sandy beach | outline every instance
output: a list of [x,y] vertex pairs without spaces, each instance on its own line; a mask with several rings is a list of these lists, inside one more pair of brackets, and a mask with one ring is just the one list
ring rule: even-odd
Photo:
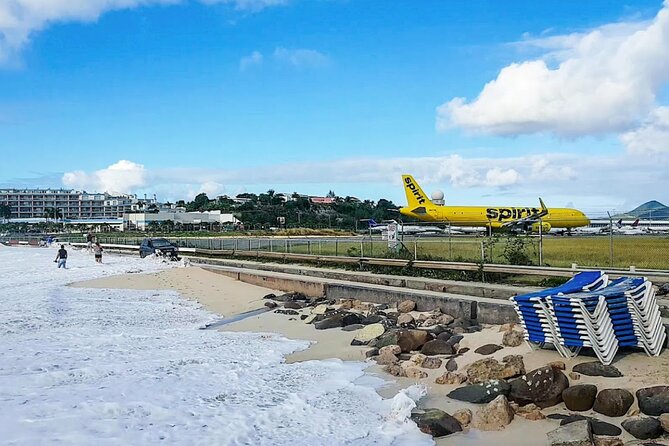
[[[230,278],[194,267],[172,269],[150,274],[129,274],[77,283],[72,286],[80,287],[142,289],[170,289],[178,291],[184,297],[195,300],[209,310],[226,317],[253,310],[264,308],[263,296],[269,293],[283,294],[276,291],[242,283]],[[266,332],[277,333],[291,339],[307,340],[312,343],[309,348],[287,355],[286,362],[294,362],[333,358],[349,361],[364,361],[368,346],[355,347],[350,345],[357,332],[338,329],[319,330],[301,321],[299,316],[279,314],[270,311],[227,324],[220,330],[234,332]],[[650,358],[641,352],[618,356],[614,365],[622,372],[623,377],[613,378],[583,376],[572,384],[595,384],[599,389],[624,388],[634,393],[638,388],[666,384],[669,380],[669,353],[665,352],[659,358]],[[494,443],[500,446],[528,446],[546,444],[546,433],[558,427],[558,421],[548,419],[532,421],[517,417],[501,431],[483,431],[473,428],[435,440],[438,445],[472,445]],[[419,402],[419,407],[438,408],[450,413],[465,407],[475,412],[483,406],[460,402],[446,397],[447,393],[461,385],[436,385],[435,378],[443,374],[445,369],[424,370],[429,376],[419,380],[403,377],[397,378],[386,373],[373,360],[366,372],[388,381],[378,392],[385,397],[392,397],[400,389],[419,382],[427,386],[428,395]],[[506,347],[487,357],[499,360],[508,355],[522,355],[527,372],[555,361],[564,361],[566,365],[565,373],[569,373],[573,365],[595,359],[582,354],[571,361],[566,361],[552,350],[532,350],[524,343],[516,347]],[[471,349],[456,359],[459,371],[463,371],[468,364],[485,357],[473,351],[479,346],[490,343],[501,345],[503,335],[498,326],[486,326],[479,332],[467,334],[460,343],[460,348],[467,347]],[[582,413],[619,426],[623,418],[611,418],[589,411]],[[571,412],[562,404],[542,410],[545,415]],[[634,441],[633,437],[624,431],[620,437],[626,441]],[[630,412],[637,410],[636,401]],[[309,308],[300,311],[308,315]],[[666,444],[657,439],[656,444]]]

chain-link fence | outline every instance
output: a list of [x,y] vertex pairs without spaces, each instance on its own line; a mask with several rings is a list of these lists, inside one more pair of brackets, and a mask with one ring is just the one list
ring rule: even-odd
[[[450,236],[432,237],[404,237],[393,250],[388,247],[388,242],[378,237],[240,237],[167,238],[180,247],[214,250],[272,252],[334,256],[391,258],[403,258],[417,260],[453,261],[484,263],[570,267],[574,264],[587,267],[606,267],[669,270],[669,236],[659,235],[545,236],[501,235],[489,237]],[[139,245],[145,237],[105,235],[99,233],[96,239],[102,243],[132,245]],[[0,237],[0,241],[21,241],[37,245],[45,236],[23,235]],[[57,235],[60,242],[83,242],[85,237],[80,234]]]

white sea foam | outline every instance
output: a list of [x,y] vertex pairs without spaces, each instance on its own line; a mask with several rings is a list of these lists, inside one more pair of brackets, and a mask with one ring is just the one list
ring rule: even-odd
[[173,292],[83,289],[64,286],[71,282],[131,271],[150,272],[173,266],[150,259],[105,256],[105,265],[98,265],[85,253],[71,251],[67,270],[58,270],[53,262],[55,249],[0,247],[0,396],[0,430],[3,444],[134,445],[140,444],[235,445],[426,445],[434,443],[406,419],[416,401],[425,390],[414,386],[387,401],[378,396],[369,379],[363,379],[364,364],[333,360],[283,364],[284,355],[307,346],[307,342],[288,340],[276,335],[197,330],[215,316]]

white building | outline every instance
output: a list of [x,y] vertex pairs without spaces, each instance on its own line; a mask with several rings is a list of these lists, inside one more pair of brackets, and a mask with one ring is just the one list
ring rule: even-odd
[[242,223],[232,214],[225,214],[220,211],[187,212],[182,208],[175,208],[177,209],[162,210],[156,213],[129,213],[124,215],[124,227],[129,230],[139,230],[144,231],[148,229],[151,223],[161,223],[167,221],[171,221],[175,224],[181,224],[185,226],[201,227],[203,225],[209,226],[213,224],[220,225],[236,225]]

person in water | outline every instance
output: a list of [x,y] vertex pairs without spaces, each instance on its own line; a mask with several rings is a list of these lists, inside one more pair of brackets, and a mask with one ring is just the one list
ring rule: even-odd
[[93,245],[93,249],[96,263],[102,263],[102,255],[103,249],[98,241]]
[[61,247],[58,252],[56,258],[53,262],[57,262],[58,268],[62,268],[67,269],[66,267],[66,263],[68,255],[67,250],[66,250],[64,245],[61,245]]

